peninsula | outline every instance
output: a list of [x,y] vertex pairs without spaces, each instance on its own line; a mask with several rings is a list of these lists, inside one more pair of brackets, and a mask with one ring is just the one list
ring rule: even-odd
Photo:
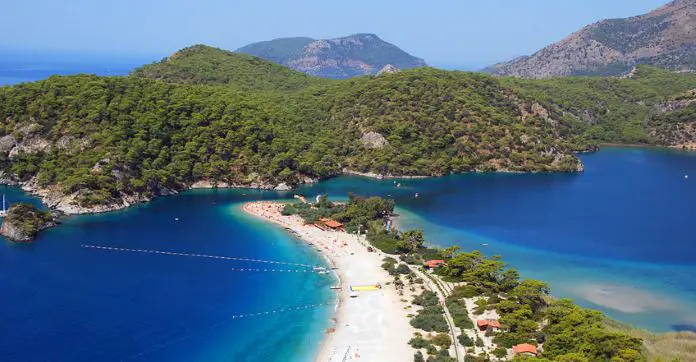
[[657,357],[675,357],[681,352],[655,347],[659,338],[621,328],[598,312],[581,308],[566,299],[558,300],[549,297],[549,287],[541,281],[521,279],[517,271],[503,263],[499,257],[487,257],[478,251],[462,252],[457,246],[444,249],[426,247],[423,232],[418,230],[400,231],[386,228],[386,221],[392,213],[393,202],[376,197],[365,199],[350,195],[347,204],[332,203],[324,196],[316,203],[295,203],[287,204],[262,201],[247,203],[242,206],[246,212],[286,228],[325,256],[329,264],[335,268],[339,281],[339,303],[336,311],[334,328],[329,329],[317,361],[338,361],[357,356],[364,360],[401,361],[407,360],[462,361],[506,360],[518,355],[535,355],[538,361],[564,360],[583,361],[608,360],[623,362],[653,360]]

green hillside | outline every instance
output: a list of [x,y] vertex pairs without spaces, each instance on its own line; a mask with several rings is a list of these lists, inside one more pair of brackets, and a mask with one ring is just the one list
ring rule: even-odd
[[671,97],[696,87],[696,73],[677,73],[649,66],[638,66],[630,78],[568,77],[537,80],[514,78],[501,78],[501,82],[510,87],[523,97],[538,102],[551,112],[551,116],[568,127],[569,134],[581,134],[592,142],[661,144],[661,141],[650,135],[648,124],[653,106]]
[[88,208],[142,201],[204,181],[212,184],[268,188],[292,186],[337,175],[345,170],[396,175],[436,175],[473,171],[535,172],[576,171],[583,167],[572,152],[592,148],[598,142],[657,142],[648,128],[651,106],[696,86],[696,76],[675,74],[643,67],[630,79],[565,78],[537,81],[491,77],[486,75],[421,68],[375,77],[364,77],[338,81],[314,78],[259,59],[204,46],[183,49],[164,61],[137,69],[130,77],[56,76],[40,82],[0,88],[0,167],[6,177],[46,192],[57,202],[68,195],[67,202]]
[[245,89],[268,90],[294,90],[320,81],[320,80],[289,69],[285,67],[247,54],[235,53],[203,45],[195,45],[180,50],[159,62],[143,66],[133,71],[132,76],[161,80],[173,83],[202,84],[233,85]]

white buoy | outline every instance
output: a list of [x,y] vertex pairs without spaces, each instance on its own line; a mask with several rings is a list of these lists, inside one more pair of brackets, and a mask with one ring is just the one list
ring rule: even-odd
[[689,179],[687,178],[690,176],[686,175],[684,177],[685,179]]
[[179,218],[177,217],[173,219],[176,221],[179,221]]
[[418,198],[419,197],[419,193],[415,193],[415,198]]

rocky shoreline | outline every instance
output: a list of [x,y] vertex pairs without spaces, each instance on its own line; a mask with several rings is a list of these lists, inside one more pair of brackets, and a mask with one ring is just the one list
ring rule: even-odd
[[[19,187],[24,191],[41,199],[42,203],[51,209],[59,211],[65,215],[93,214],[121,210],[137,204],[144,203],[152,201],[155,197],[176,195],[181,191],[189,189],[212,189],[216,188],[223,189],[251,189],[264,190],[287,191],[292,190],[292,187],[286,183],[275,184],[262,182],[253,182],[248,184],[244,184],[221,182],[214,182],[207,180],[202,180],[195,182],[180,190],[164,188],[154,197],[150,197],[140,194],[132,195],[121,193],[120,198],[121,203],[117,202],[101,205],[96,205],[87,207],[78,205],[73,202],[80,194],[79,191],[69,195],[64,194],[58,190],[37,186],[35,179],[23,182],[6,177],[3,173],[0,173],[0,184]],[[319,180],[309,178],[305,178],[302,184],[309,184],[318,182]]]
[[[292,186],[284,182],[278,184],[261,181],[242,183],[217,182],[209,180],[200,180],[185,186],[181,189],[161,188],[157,194],[152,197],[140,194],[120,193],[120,202],[90,206],[80,206],[74,202],[80,195],[81,191],[66,195],[56,188],[39,187],[34,177],[28,181],[18,181],[12,177],[8,177],[4,172],[0,171],[0,184],[19,187],[24,191],[40,198],[43,204],[54,210],[58,210],[65,215],[94,214],[121,210],[137,204],[149,202],[158,197],[175,195],[182,191],[193,189],[243,189],[289,191],[301,185],[318,183],[320,179],[305,177],[299,181],[298,185]],[[348,175],[366,177],[376,179],[423,179],[439,176],[378,174],[370,172],[361,172],[348,169],[343,169],[341,173],[336,176]],[[494,172],[507,173],[526,173],[501,169]],[[585,169],[580,161],[577,172],[581,172]],[[483,172],[477,170],[473,172]]]
[[60,212],[56,211],[44,211],[37,209],[34,205],[22,203],[18,203],[13,205],[7,212],[0,228],[0,234],[12,241],[17,242],[30,242],[34,240],[40,231],[57,226]]

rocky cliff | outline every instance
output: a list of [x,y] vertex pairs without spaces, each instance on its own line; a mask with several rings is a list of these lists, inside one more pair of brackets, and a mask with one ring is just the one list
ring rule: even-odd
[[521,57],[511,61],[494,65],[484,70],[496,75],[507,75],[534,78],[543,78],[573,75],[617,75],[627,72],[636,64],[648,64],[679,71],[696,71],[696,0],[676,0],[647,14],[629,18],[604,20],[586,27],[559,42],[549,45],[531,56]]
[[426,66],[424,60],[412,56],[394,45],[384,41],[374,34],[356,34],[350,36],[332,39],[326,39],[316,40],[308,38],[285,38],[251,44],[238,49],[237,52],[245,53],[278,63],[299,71],[316,76],[330,78],[346,78],[377,73],[384,68],[390,69],[407,69]]
[[9,209],[0,229],[0,234],[13,241],[20,242],[29,242],[33,240],[40,231],[56,225],[58,216],[57,214],[46,211],[39,210],[33,205],[20,203],[14,205]]

